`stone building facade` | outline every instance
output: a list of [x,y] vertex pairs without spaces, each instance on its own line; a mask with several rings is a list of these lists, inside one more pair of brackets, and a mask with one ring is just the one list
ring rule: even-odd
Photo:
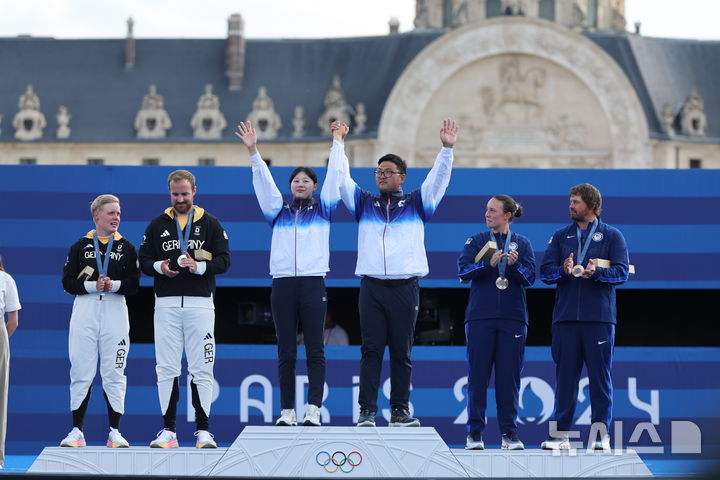
[[438,146],[437,132],[442,117],[455,117],[463,128],[456,150],[457,167],[568,168],[720,168],[720,94],[713,71],[720,63],[720,43],[649,38],[626,32],[623,0],[416,0],[415,30],[400,34],[394,21],[387,36],[312,40],[245,40],[242,16],[230,16],[225,40],[135,40],[131,19],[125,40],[61,40],[19,37],[0,39],[0,63],[5,73],[0,79],[0,163],[220,166],[247,165],[246,155],[232,132],[239,121],[252,120],[260,130],[262,155],[274,165],[325,165],[330,141],[326,126],[335,118],[352,124],[347,151],[353,166],[373,166],[379,156],[391,151],[404,157],[410,166],[430,166]]

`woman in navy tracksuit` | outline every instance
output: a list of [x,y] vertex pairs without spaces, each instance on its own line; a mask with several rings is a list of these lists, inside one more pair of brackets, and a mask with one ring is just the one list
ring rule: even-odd
[[[298,167],[290,175],[292,201],[285,202],[266,164],[257,151],[257,134],[250,122],[239,125],[236,134],[248,148],[253,171],[253,185],[263,214],[272,228],[272,238],[270,260],[270,273],[273,278],[271,298],[271,306],[278,342],[279,376],[281,399],[281,415],[275,424],[285,426],[298,425],[295,409],[295,366],[297,355],[297,337],[298,323],[302,323],[307,359],[307,370],[309,383],[308,402],[303,424],[307,426],[319,426],[325,375],[323,332],[327,301],[324,278],[329,269],[329,240],[330,222],[340,198],[337,174],[327,174],[318,200],[312,196],[317,190],[317,174],[309,167]],[[335,139],[330,155],[330,162],[337,162],[342,154],[343,139],[348,130],[346,126],[341,134],[334,133]],[[327,172],[333,172],[329,165]]]
[[[521,371],[523,367],[528,318],[525,294],[525,289],[533,284],[535,279],[535,262],[533,250],[527,238],[509,230],[512,218],[522,216],[522,207],[508,195],[497,195],[488,200],[485,218],[489,231],[476,234],[467,240],[463,251],[458,260],[458,276],[463,283],[472,282],[465,320],[467,344],[468,376],[468,435],[466,441],[466,449],[483,449],[482,433],[485,427],[485,420],[488,384],[494,366],[497,410],[503,449],[523,449],[525,445],[518,439],[516,422]],[[489,259],[476,261],[476,256],[489,240],[497,243],[497,250]]]

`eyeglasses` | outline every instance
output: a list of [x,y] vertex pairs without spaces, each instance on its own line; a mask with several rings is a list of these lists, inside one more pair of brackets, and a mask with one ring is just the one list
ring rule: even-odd
[[375,176],[385,178],[391,177],[394,174],[402,174],[402,173],[398,171],[378,169],[374,171]]

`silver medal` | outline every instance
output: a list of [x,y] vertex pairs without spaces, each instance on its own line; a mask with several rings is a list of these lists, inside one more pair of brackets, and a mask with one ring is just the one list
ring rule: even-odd
[[183,254],[177,258],[177,262],[180,267],[185,268],[186,266],[182,263],[187,260],[187,255]]
[[507,289],[509,285],[509,280],[505,277],[498,277],[496,280],[495,284],[498,289],[503,290]]

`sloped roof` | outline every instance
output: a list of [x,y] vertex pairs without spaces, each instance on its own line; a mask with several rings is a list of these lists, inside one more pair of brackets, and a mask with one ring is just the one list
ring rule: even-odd
[[[362,38],[247,40],[243,88],[238,91],[228,91],[224,59],[225,39],[136,39],[136,65],[130,70],[124,68],[125,39],[58,40],[50,38],[0,38],[0,115],[4,116],[0,125],[0,142],[14,141],[12,119],[18,109],[18,99],[28,83],[32,83],[48,123],[43,141],[55,141],[56,114],[60,105],[66,105],[71,115],[71,142],[109,142],[146,141],[154,142],[205,141],[193,139],[189,123],[205,84],[212,84],[229,125],[220,141],[234,141],[232,130],[251,110],[260,86],[265,86],[283,123],[277,141],[289,141],[293,129],[292,122],[295,105],[301,105],[305,112],[307,140],[322,136],[316,121],[324,110],[323,100],[334,75],[339,75],[347,102],[353,107],[359,102],[365,103],[368,118],[365,136],[375,136],[382,111],[390,91],[409,62],[426,46],[443,34],[443,30],[418,30],[402,34]],[[668,103],[678,112],[692,87],[696,87],[704,102],[708,124],[705,142],[720,137],[720,89],[716,86],[720,73],[720,42],[651,38],[617,32],[587,32],[586,36],[610,55],[624,71],[636,91],[645,112],[651,137],[664,138],[660,121],[663,104]],[[150,84],[156,85],[174,125],[165,140],[138,140],[132,123]]]
[[0,38],[0,112],[4,117],[1,125],[0,141],[14,141],[11,121],[18,109],[17,103],[27,84],[31,83],[41,102],[41,109],[48,123],[43,141],[55,141],[54,129],[58,127],[55,118],[60,105],[65,105],[72,116],[70,141],[135,141],[134,119],[150,84],[155,84],[173,123],[165,141],[193,141],[190,121],[206,83],[212,84],[229,125],[222,135],[225,140],[234,139],[232,130],[251,110],[260,86],[265,86],[283,123],[279,136],[289,138],[293,130],[292,121],[295,105],[301,105],[305,111],[307,137],[321,136],[317,120],[325,109],[323,101],[334,75],[340,75],[347,104],[365,103],[367,115],[367,134],[376,132],[383,106],[397,78],[418,52],[440,35],[443,31],[419,31],[409,33],[376,37],[310,40],[247,40],[243,88],[237,92],[228,90],[225,69],[225,39],[158,39],[136,40],[136,65],[130,70],[124,68],[125,39],[91,40],[59,40],[48,38]]

